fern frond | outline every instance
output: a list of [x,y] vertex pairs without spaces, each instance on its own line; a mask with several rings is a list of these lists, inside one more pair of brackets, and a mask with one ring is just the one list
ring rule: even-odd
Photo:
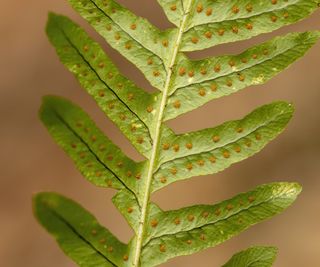
[[[56,239],[63,251],[82,267],[101,266],[155,266],[177,256],[191,254],[222,243],[254,225],[282,212],[294,202],[301,189],[300,185],[286,182],[267,184],[214,205],[198,205],[174,210],[164,211],[150,200],[152,193],[174,182],[197,176],[216,173],[257,153],[284,130],[293,113],[293,106],[287,102],[279,101],[259,107],[242,119],[226,122],[219,126],[194,132],[177,134],[164,123],[195,109],[215,99],[232,94],[249,86],[263,84],[281,72],[305,54],[320,38],[319,31],[286,34],[252,47],[237,55],[224,55],[192,61],[185,52],[202,50],[216,45],[248,39],[261,34],[270,32],[303,19],[315,11],[320,4],[319,0],[222,1],[200,0],[158,0],[169,20],[175,27],[162,31],[143,18],[137,16],[114,0],[68,0],[71,5],[110,45],[138,68],[157,92],[150,94],[125,77],[105,53],[101,46],[96,42],[78,25],[66,17],[50,13],[47,27],[47,34],[61,61],[74,75],[84,89],[93,97],[97,104],[145,159],[139,162],[132,160],[102,132],[80,107],[63,98],[50,96],[44,98],[40,113],[41,119],[54,139],[71,158],[85,178],[96,186],[113,188],[117,191],[112,201],[134,231],[134,235],[128,244],[122,243],[108,230],[101,226],[93,216],[73,201],[55,193],[40,193],[34,197],[34,212],[39,221]],[[223,266],[228,267],[270,267],[275,260],[276,249],[271,247],[253,247],[236,254]]]

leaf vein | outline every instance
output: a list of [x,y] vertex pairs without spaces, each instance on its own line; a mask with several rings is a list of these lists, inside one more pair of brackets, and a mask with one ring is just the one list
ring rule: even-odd
[[103,166],[114,175],[114,176],[126,189],[132,193],[136,200],[139,206],[140,206],[135,193],[131,188],[129,188],[127,184],[115,173],[102,161],[99,157],[91,148],[85,140],[75,131],[73,129],[63,118],[61,115],[54,110],[53,111],[54,113],[61,122],[64,125],[84,144],[96,159],[99,163]]
[[[107,260],[113,266],[117,267],[117,265],[113,263],[113,262],[97,249],[87,240],[86,241],[85,237],[80,234],[67,220],[58,213],[53,210],[49,205],[45,205],[48,207],[48,212],[50,212],[52,214],[65,224],[66,224],[67,227],[78,237],[90,247],[99,255],[103,258]],[[46,204],[44,203],[43,203],[44,205]]]
[[250,205],[249,207],[242,209],[223,218],[221,218],[210,223],[204,224],[206,223],[201,224],[201,225],[187,230],[179,231],[173,233],[165,234],[153,237],[148,240],[148,242],[142,247],[144,248],[151,242],[155,239],[160,239],[160,238],[173,236],[179,233],[187,233],[194,230],[200,229],[203,227],[207,226],[211,226],[220,222],[226,221],[233,217],[234,217],[242,213],[247,211],[250,212],[252,208],[259,207],[264,204],[268,204],[268,203],[278,199],[279,199],[283,198],[279,196],[275,197],[272,196],[266,200],[260,202],[256,204]]
[[87,61],[83,55],[79,50],[72,42],[68,37],[64,30],[60,28],[61,31],[67,40],[73,48],[83,60],[96,76],[113,94],[134,116],[144,125],[147,130],[149,138],[150,143],[152,146],[152,139],[151,134],[149,128],[146,124],[139,116],[139,115],[130,108],[116,93],[112,88],[108,86],[108,85],[100,76],[90,63],[90,62]]
[[232,71],[223,75],[216,76],[216,77],[200,81],[200,82],[195,83],[191,83],[187,85],[180,87],[177,88],[171,92],[171,96],[175,94],[178,91],[182,89],[186,89],[191,86],[198,85],[202,84],[202,83],[214,81],[217,79],[224,78],[240,72],[246,71],[261,65],[269,61],[271,61],[278,57],[278,56],[282,56],[285,55],[286,52],[293,50],[297,47],[301,45],[302,44],[297,44],[274,55],[265,59],[264,60],[257,63],[244,68],[239,69],[235,70]]
[[283,116],[283,112],[282,114],[278,114],[272,118],[268,121],[266,121],[258,126],[259,127],[255,127],[250,131],[247,134],[239,136],[239,137],[234,139],[234,140],[229,141],[226,143],[222,145],[218,146],[213,149],[207,150],[202,151],[198,153],[192,153],[185,156],[178,157],[167,161],[162,162],[157,170],[157,172],[160,171],[162,166],[168,163],[178,160],[187,158],[192,156],[196,156],[201,154],[208,153],[218,150],[237,142],[242,139],[248,137],[248,136],[262,128],[266,127],[270,124],[276,121],[279,117]]
[[164,68],[165,71],[165,69],[163,59],[153,51],[147,48],[143,43],[138,40],[123,28],[120,24],[113,20],[111,16],[109,15],[94,2],[96,1],[90,0],[95,7],[104,15],[109,19],[115,24],[124,32],[131,38],[135,41],[140,45],[149,52],[160,59]]

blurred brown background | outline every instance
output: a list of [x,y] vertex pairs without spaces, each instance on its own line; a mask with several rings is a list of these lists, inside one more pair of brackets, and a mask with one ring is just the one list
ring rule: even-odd
[[[78,201],[91,211],[107,226],[125,242],[132,233],[124,220],[112,205],[110,199],[114,192],[96,188],[84,180],[68,158],[53,142],[37,118],[37,112],[40,105],[41,96],[48,94],[63,95],[82,105],[114,141],[133,157],[138,158],[137,154],[119,132],[103,115],[92,100],[80,87],[73,77],[59,62],[53,49],[49,44],[44,33],[47,14],[49,10],[69,15],[88,29],[87,25],[71,9],[65,1],[33,0],[26,1],[2,0],[0,11],[1,60],[0,67],[0,149],[0,191],[1,218],[0,223],[0,267],[38,267],[75,266],[59,249],[53,240],[36,222],[32,216],[31,205],[32,193],[44,190],[58,191]],[[296,107],[296,114],[286,131],[259,154],[216,175],[198,178],[175,184],[156,194],[154,198],[163,209],[176,208],[197,203],[212,203],[230,197],[239,192],[248,190],[259,184],[274,181],[299,181],[304,187],[303,193],[294,206],[281,215],[254,227],[224,244],[189,257],[180,257],[163,265],[169,267],[220,266],[235,252],[256,244],[276,245],[281,250],[275,266],[306,267],[320,266],[320,232],[319,228],[320,212],[320,178],[320,112],[319,108],[320,92],[320,41],[302,60],[264,86],[252,87],[234,95],[213,102],[170,123],[176,131],[181,132],[210,127],[229,119],[239,118],[257,106],[279,99],[291,101]],[[238,52],[253,44],[285,32],[320,28],[319,10],[309,19],[274,33],[236,44],[221,46],[206,51],[207,55]],[[141,16],[145,16],[161,28],[170,26],[155,0],[120,1]],[[135,80],[139,85],[152,90],[139,72],[123,58],[106,46],[107,52],[128,77]],[[101,40],[96,34],[90,31],[92,35]]]

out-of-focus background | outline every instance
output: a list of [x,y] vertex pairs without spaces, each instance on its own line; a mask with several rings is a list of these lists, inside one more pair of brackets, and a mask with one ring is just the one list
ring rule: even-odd
[[[132,157],[137,158],[137,154],[112,123],[105,118],[94,102],[80,87],[73,77],[59,62],[54,50],[48,43],[44,31],[48,10],[66,14],[89,29],[85,22],[68,6],[67,1],[33,0],[28,1],[2,0],[0,11],[1,60],[0,67],[0,209],[0,267],[38,267],[75,266],[60,250],[54,241],[37,223],[32,216],[31,201],[32,194],[43,190],[60,192],[78,201],[97,216],[99,220],[124,241],[129,240],[132,233],[124,220],[112,205],[110,199],[115,192],[96,188],[83,179],[70,160],[54,143],[38,119],[37,114],[42,95],[53,94],[68,97],[88,111],[102,129]],[[254,227],[224,244],[189,257],[180,257],[162,265],[169,267],[220,266],[235,252],[253,245],[276,245],[280,250],[276,265],[283,267],[320,266],[320,232],[319,228],[320,212],[320,111],[319,107],[320,93],[320,42],[304,58],[264,86],[251,87],[237,94],[214,101],[191,113],[169,123],[179,133],[213,126],[229,119],[239,118],[258,106],[276,100],[288,100],[296,106],[296,113],[287,130],[259,154],[216,175],[197,178],[172,185],[154,196],[154,200],[164,209],[177,208],[196,203],[213,203],[230,197],[241,191],[247,191],[259,184],[275,181],[299,181],[305,189],[294,206],[275,218]],[[249,41],[217,47],[206,51],[206,55],[214,55],[239,52],[253,44],[289,31],[303,31],[309,29],[320,29],[319,11],[306,20],[271,34],[264,35]],[[118,0],[123,4],[163,29],[170,26],[155,0]],[[109,47],[105,46],[107,52],[126,75],[148,90],[152,89],[137,70]],[[203,53],[192,54],[194,58],[203,56]],[[92,36],[102,41],[91,29]]]

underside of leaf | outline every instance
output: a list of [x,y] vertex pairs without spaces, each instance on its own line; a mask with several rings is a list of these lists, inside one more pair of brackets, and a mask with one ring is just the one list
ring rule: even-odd
[[54,193],[40,193],[34,197],[33,206],[35,215],[39,221],[55,238],[65,253],[81,266],[88,266],[92,267],[101,266],[105,267],[114,266],[120,266],[120,258],[127,254],[127,246],[121,242],[106,229],[100,225],[94,217],[79,205],[71,200]]
[[[130,158],[101,131],[88,114],[75,104],[61,97],[45,96],[40,112],[40,117],[52,137],[73,161],[85,178],[95,186],[112,188],[118,190],[112,201],[134,231],[134,235],[128,244],[122,243],[108,230],[101,226],[93,216],[73,201],[55,193],[40,193],[34,197],[34,213],[38,220],[55,238],[64,252],[81,267],[112,266],[148,267],[159,265],[176,256],[187,255],[215,246],[239,234],[251,226],[280,213],[293,203],[302,188],[296,183],[279,183],[267,184],[214,205],[198,205],[174,210],[164,211],[150,200],[152,193],[175,182],[197,176],[214,174],[257,153],[284,130],[291,118],[294,110],[293,105],[283,101],[274,102],[260,107],[241,119],[226,122],[221,125],[199,131],[179,134],[167,126],[165,122],[195,109],[211,101],[237,92],[249,86],[262,84],[274,77],[304,55],[320,39],[319,31],[292,33],[278,37],[252,47],[239,54],[224,55],[193,60],[184,52],[197,51],[221,44],[245,40],[261,34],[267,33],[302,20],[314,12],[320,4],[319,0],[226,1],[222,0],[157,0],[173,27],[165,30],[160,30],[146,19],[138,16],[114,0],[68,0],[71,5],[103,38],[106,42],[140,70],[147,80],[157,91],[150,94],[125,77],[108,56],[100,44],[95,41],[78,25],[67,17],[50,13],[47,28],[47,34],[61,61],[106,115],[120,130],[145,160],[137,162]],[[233,256],[223,267],[270,267],[275,259],[276,249],[269,247],[252,247]]]
[[160,264],[171,258],[182,255],[189,255],[204,249],[215,246],[231,238],[253,225],[280,213],[289,206],[290,206],[302,189],[298,184],[282,183],[275,183],[261,186],[250,192],[242,194],[218,204],[211,206],[196,206],[184,208],[180,210],[164,212],[150,218],[150,222],[157,220],[158,224],[157,227],[150,227],[143,250],[142,257],[142,262],[144,266],[155,266]]
[[277,249],[273,247],[253,247],[243,251],[242,251],[236,254],[225,264],[221,267],[271,267],[273,263],[275,260],[277,253]]

